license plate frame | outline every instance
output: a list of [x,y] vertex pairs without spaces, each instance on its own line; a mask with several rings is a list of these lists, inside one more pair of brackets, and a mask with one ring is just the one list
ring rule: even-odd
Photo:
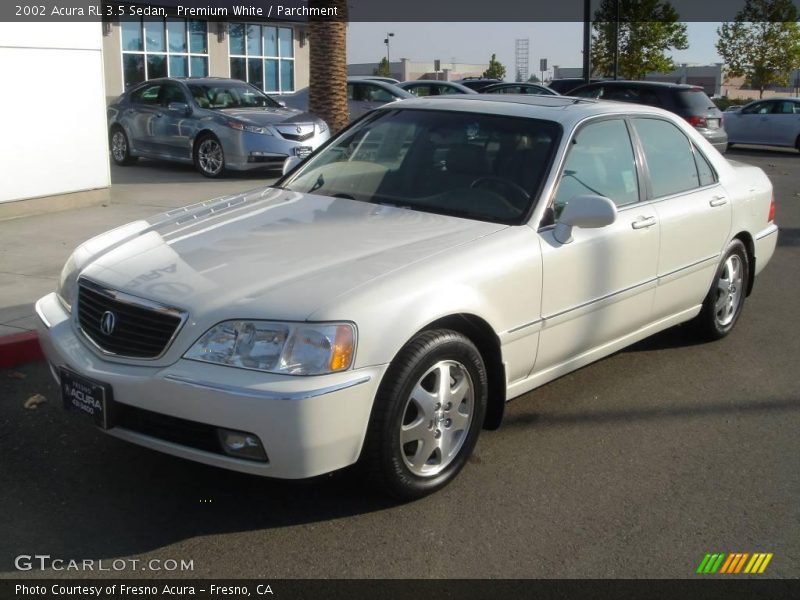
[[84,376],[64,367],[60,367],[59,371],[61,399],[64,409],[70,412],[81,413],[92,419],[95,425],[102,429],[110,429],[113,425],[111,416],[112,392],[110,385]]

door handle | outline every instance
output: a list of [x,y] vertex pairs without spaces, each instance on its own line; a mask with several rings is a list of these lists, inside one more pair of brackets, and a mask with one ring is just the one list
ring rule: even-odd
[[724,196],[715,196],[709,201],[709,205],[712,207],[718,207],[727,204],[727,198]]
[[630,224],[633,229],[642,229],[651,227],[655,225],[656,221],[655,217],[644,217],[638,219]]

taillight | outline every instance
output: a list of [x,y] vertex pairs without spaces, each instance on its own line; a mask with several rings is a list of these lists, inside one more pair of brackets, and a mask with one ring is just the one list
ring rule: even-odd
[[771,200],[768,216],[768,222],[771,223],[774,221],[776,212],[776,204],[773,196]]
[[707,127],[707,122],[704,117],[694,116],[685,117],[688,123],[695,127]]

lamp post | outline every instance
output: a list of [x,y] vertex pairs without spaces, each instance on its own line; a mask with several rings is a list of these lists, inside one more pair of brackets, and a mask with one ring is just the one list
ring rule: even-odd
[[386,51],[387,63],[390,63],[390,40],[389,38],[394,36],[395,34],[391,32],[388,32],[385,37],[384,42],[386,45],[387,49]]

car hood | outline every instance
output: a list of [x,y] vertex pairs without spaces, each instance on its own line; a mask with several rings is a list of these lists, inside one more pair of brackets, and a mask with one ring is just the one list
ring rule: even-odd
[[231,318],[304,319],[332,299],[418,261],[498,231],[508,226],[338,198],[301,194],[271,187],[175,210],[146,221],[139,221],[86,242],[76,255],[82,256],[82,276],[109,287],[189,311],[192,319],[216,321]]
[[315,123],[318,119],[309,113],[290,108],[260,108],[240,108],[222,109],[217,112],[244,122],[258,126],[271,125],[283,123]]

